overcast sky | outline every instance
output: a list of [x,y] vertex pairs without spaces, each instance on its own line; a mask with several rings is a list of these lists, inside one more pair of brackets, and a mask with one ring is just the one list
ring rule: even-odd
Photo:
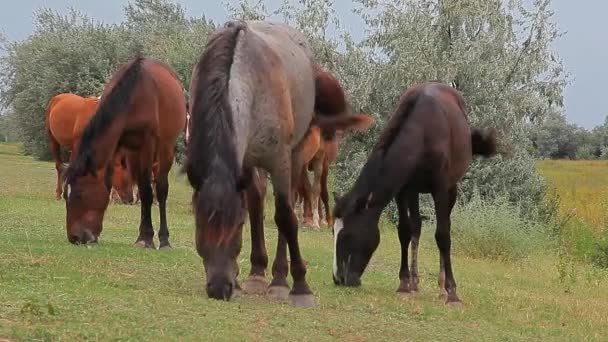
[[[559,29],[568,33],[555,44],[554,48],[563,60],[566,68],[573,78],[573,83],[567,87],[565,95],[566,114],[571,121],[588,128],[592,127],[603,122],[608,112],[608,101],[603,101],[608,94],[608,22],[605,17],[608,12],[608,0],[587,0],[583,1],[567,0],[553,0],[552,5]],[[12,41],[26,38],[33,31],[32,12],[39,7],[48,7],[64,12],[71,6],[76,8],[99,20],[109,23],[123,21],[123,7],[129,0],[17,0],[11,1],[5,0],[0,13],[0,28]],[[189,15],[196,16],[203,14],[215,20],[222,21],[228,17],[222,0],[176,0],[185,6]],[[351,0],[334,0],[343,26],[357,38],[362,35],[363,26],[359,18],[349,11],[353,8]],[[281,0],[266,0],[268,9],[275,9]]]

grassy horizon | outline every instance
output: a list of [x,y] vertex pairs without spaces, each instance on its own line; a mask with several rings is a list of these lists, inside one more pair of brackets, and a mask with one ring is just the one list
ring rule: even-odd
[[[462,307],[446,306],[438,296],[437,282],[438,254],[433,238],[434,228],[427,222],[423,227],[420,255],[420,293],[408,296],[397,295],[400,248],[396,232],[390,225],[382,226],[381,243],[362,279],[363,287],[355,289],[337,288],[331,279],[332,235],[328,229],[317,232],[301,230],[300,239],[303,256],[309,262],[308,277],[317,305],[310,309],[297,308],[260,297],[245,295],[228,303],[206,298],[202,263],[193,246],[193,218],[189,207],[190,191],[184,178],[172,170],[168,204],[168,219],[173,249],[168,251],[141,250],[133,247],[139,221],[139,206],[109,205],[99,246],[90,248],[70,245],[66,240],[64,224],[65,203],[54,199],[55,172],[52,164],[19,155],[16,145],[0,144],[0,337],[10,341],[117,340],[193,340],[268,341],[283,340],[328,341],[332,340],[371,341],[381,340],[486,341],[510,340],[601,341],[608,335],[608,276],[587,265],[561,259],[553,250],[540,250],[523,260],[512,262],[467,257],[455,244],[453,265]],[[273,207],[267,204],[265,213],[268,251],[272,263],[276,244],[276,228],[272,220]],[[250,232],[245,228],[243,249],[239,259],[242,282],[249,272]],[[154,206],[152,212],[156,233],[158,228],[158,207]]]

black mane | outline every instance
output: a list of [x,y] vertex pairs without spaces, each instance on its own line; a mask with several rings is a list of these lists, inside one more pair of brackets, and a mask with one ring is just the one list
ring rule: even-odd
[[210,226],[219,229],[234,227],[239,219],[239,210],[242,206],[242,199],[238,189],[241,173],[235,144],[233,115],[228,97],[228,83],[239,32],[245,29],[245,25],[237,22],[227,25],[214,34],[209,40],[196,68],[196,92],[191,99],[190,118],[191,132],[187,150],[185,168],[190,183],[199,197],[196,205],[197,211],[204,214],[209,221]]
[[372,193],[380,177],[386,162],[385,157],[387,152],[390,148],[398,135],[404,123],[405,123],[416,106],[419,96],[421,92],[417,87],[401,95],[398,106],[388,121],[377,142],[374,146],[355,183],[351,189],[341,200],[337,202],[334,211],[337,216],[343,215],[346,211],[352,210],[364,204],[368,199],[369,194]]
[[70,182],[75,176],[82,175],[88,172],[95,174],[97,166],[91,148],[92,144],[97,138],[101,134],[110,126],[117,116],[123,115],[130,103],[131,94],[140,79],[142,71],[142,63],[146,58],[139,56],[131,62],[123,66],[115,76],[116,82],[109,93],[101,99],[96,112],[87,125],[84,130],[80,140],[76,157],[66,172],[66,181]]

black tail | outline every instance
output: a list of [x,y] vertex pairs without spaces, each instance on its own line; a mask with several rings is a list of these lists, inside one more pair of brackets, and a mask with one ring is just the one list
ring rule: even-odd
[[117,116],[125,114],[131,101],[131,95],[134,89],[140,80],[143,68],[142,64],[145,58],[140,55],[131,62],[122,67],[123,73],[117,72],[110,82],[116,80],[109,94],[103,97],[99,105],[95,114],[87,125],[82,135],[79,145],[76,158],[68,170],[68,180],[74,175],[86,173],[88,171],[94,173],[97,166],[92,158],[91,146],[94,140],[110,126]]
[[485,157],[489,157],[495,155],[497,151],[497,144],[496,133],[495,129],[491,129],[487,131],[483,131],[479,129],[473,129],[471,133],[472,155],[480,155]]
[[239,22],[226,26],[211,36],[195,69],[197,81],[195,85],[196,92],[191,99],[190,117],[191,133],[189,138],[184,166],[189,181],[194,190],[199,192],[196,207],[208,218],[210,226],[220,228],[232,227],[238,218],[238,211],[241,207],[241,196],[237,189],[241,173],[235,143],[233,115],[230,107],[228,85],[239,33],[247,27]]

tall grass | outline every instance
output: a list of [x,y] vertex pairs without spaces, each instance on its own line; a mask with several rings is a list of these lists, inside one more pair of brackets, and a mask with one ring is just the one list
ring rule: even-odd
[[517,206],[504,197],[498,197],[491,201],[483,200],[477,193],[468,202],[457,205],[454,209],[452,217],[452,224],[453,238],[456,251],[460,252],[475,258],[485,258],[509,261],[519,260],[527,257],[536,251],[542,250],[549,245],[549,226],[539,219],[532,219]]

